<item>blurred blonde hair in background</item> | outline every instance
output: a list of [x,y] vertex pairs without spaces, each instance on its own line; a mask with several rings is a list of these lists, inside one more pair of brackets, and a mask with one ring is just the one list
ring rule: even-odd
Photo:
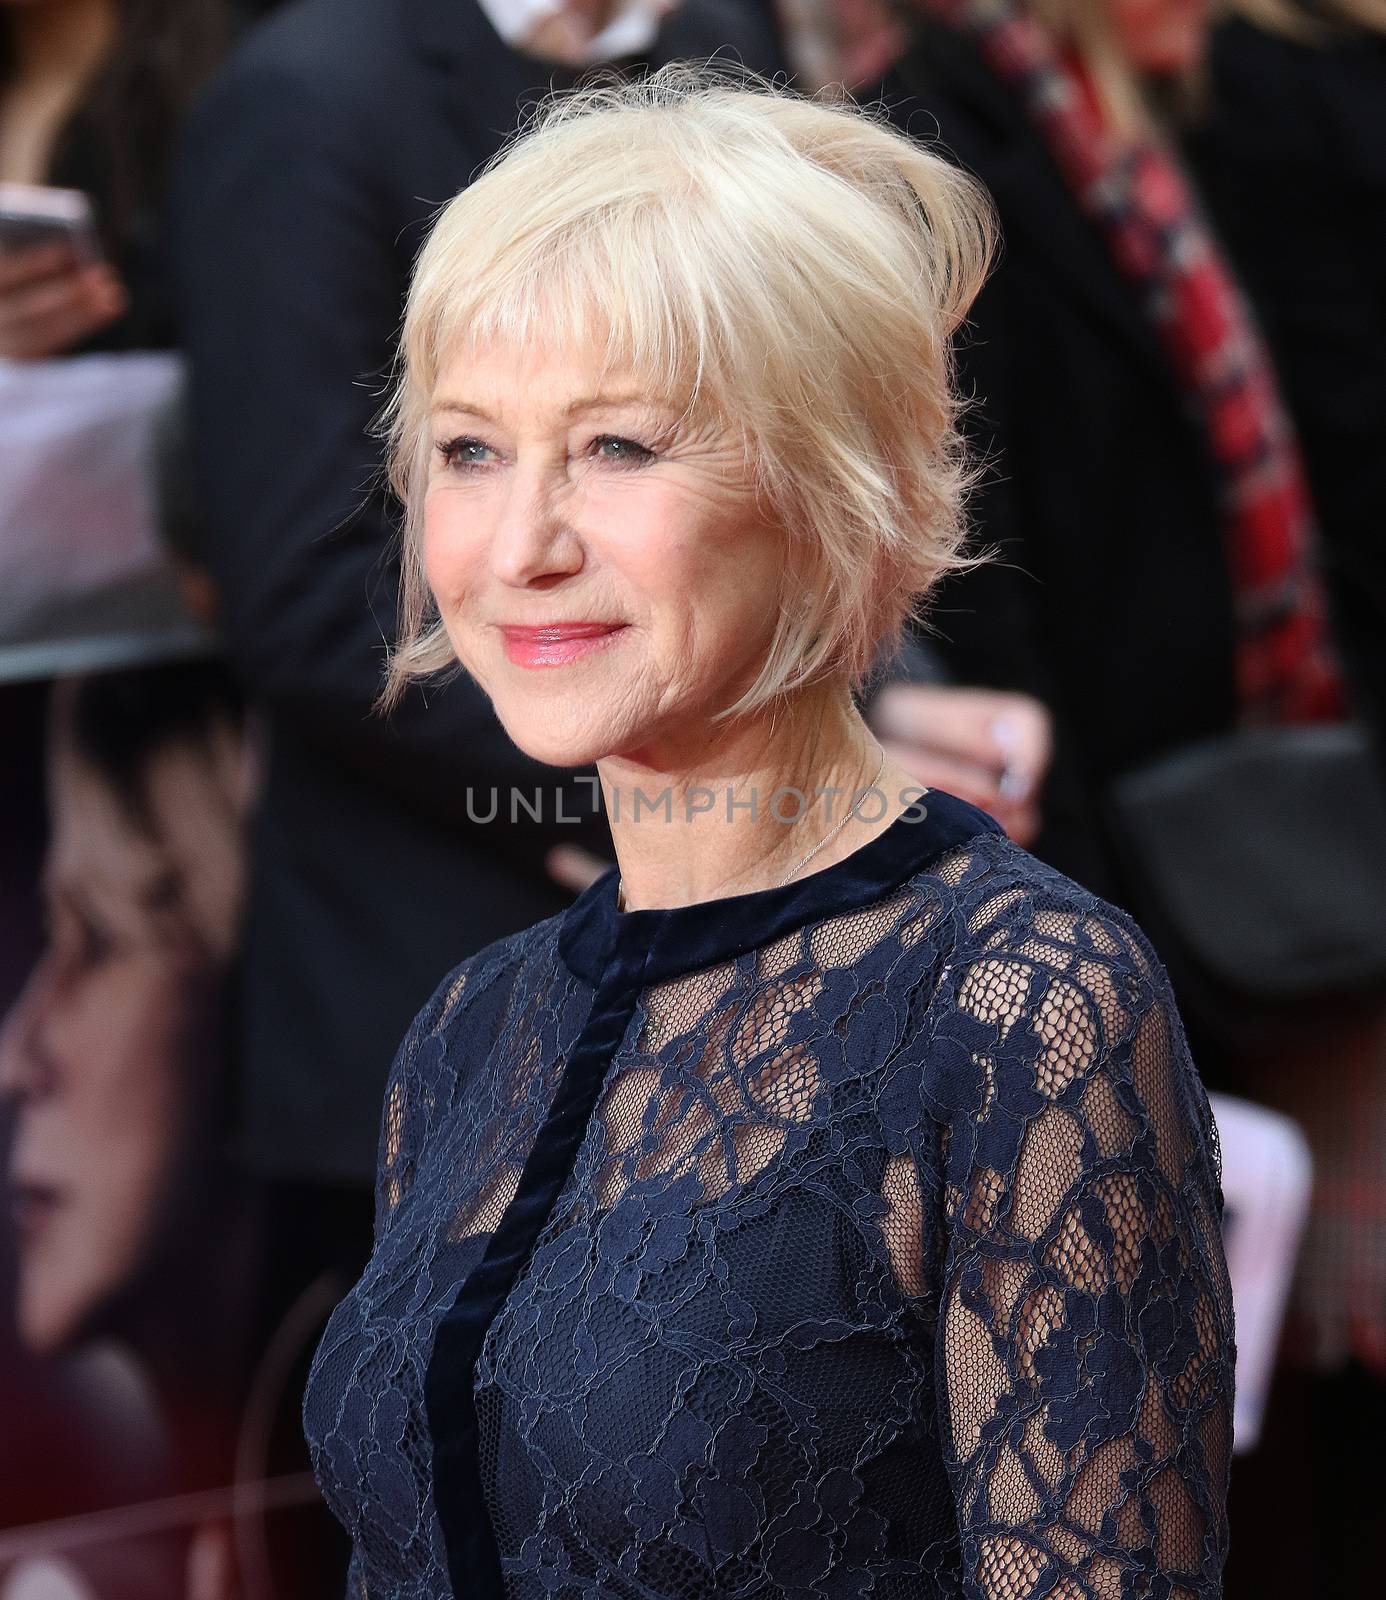
[[1386,34],[1386,0],[1318,0],[1311,8],[1294,0],[1223,0],[1227,15],[1241,17],[1268,32],[1277,33],[1306,42],[1327,44],[1340,37],[1344,28]]

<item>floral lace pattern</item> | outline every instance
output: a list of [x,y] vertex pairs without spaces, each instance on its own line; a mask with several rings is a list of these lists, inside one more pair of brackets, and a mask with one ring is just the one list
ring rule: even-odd
[[333,1315],[314,1364],[304,1413],[320,1484],[355,1541],[351,1593],[360,1600],[490,1596],[484,1572],[458,1583],[459,1538],[485,1537],[506,1600],[1003,1600],[1214,1596],[1221,1591],[1232,1388],[1231,1304],[1220,1241],[1216,1138],[1162,970],[1131,921],[988,831],[842,906],[721,959],[634,982],[563,1179],[480,1341],[470,1384],[484,1513],[451,1501],[433,1460],[454,1423],[428,1393],[429,1369],[449,1307],[528,1188],[568,1063],[610,987],[569,970],[556,918],[471,958],[445,983],[417,1020],[396,1061],[384,1110],[375,1250],[365,1275]]

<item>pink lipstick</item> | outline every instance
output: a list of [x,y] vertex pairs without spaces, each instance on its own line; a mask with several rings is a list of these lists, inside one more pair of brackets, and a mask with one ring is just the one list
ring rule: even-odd
[[59,1191],[50,1185],[36,1182],[11,1179],[9,1186],[9,1213],[14,1232],[20,1244],[29,1244],[36,1241],[62,1206],[63,1200]]
[[593,622],[573,622],[526,626],[504,626],[501,630],[507,655],[512,663],[525,667],[554,667],[566,665],[605,646],[614,636],[624,630],[626,624]]

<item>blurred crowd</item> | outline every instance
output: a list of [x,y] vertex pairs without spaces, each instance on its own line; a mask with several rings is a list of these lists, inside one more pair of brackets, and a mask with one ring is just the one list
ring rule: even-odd
[[[541,769],[510,745],[478,687],[459,676],[376,712],[385,641],[395,636],[396,520],[375,433],[411,264],[436,209],[498,152],[530,104],[596,69],[628,72],[714,54],[813,92],[851,93],[978,175],[995,201],[1003,252],[955,354],[979,476],[969,507],[975,549],[993,559],[946,581],[923,625],[862,691],[876,733],[919,780],[981,804],[1037,855],[1139,916],[1167,961],[1208,1087],[1287,1117],[1314,1170],[1260,1439],[1235,1466],[1227,1594],[1359,1595],[1376,1584],[1386,1430],[1386,471],[1386,0],[679,0],[0,0],[0,184],[83,191],[94,206],[99,249],[3,232],[19,191],[0,190],[0,379],[120,367],[139,352],[172,352],[186,379],[151,421],[148,472],[169,574],[208,645],[190,659],[131,659],[73,676],[0,671],[0,1075],[10,1215],[0,1255],[8,1323],[0,1332],[0,1600],[132,1596],[204,1600],[340,1594],[346,1554],[307,1481],[296,1404],[322,1321],[369,1253],[383,1085],[397,1041],[441,974],[471,951],[563,908],[609,855],[590,775]],[[92,456],[75,442],[61,469],[80,483]],[[563,802],[506,808],[511,791]]]

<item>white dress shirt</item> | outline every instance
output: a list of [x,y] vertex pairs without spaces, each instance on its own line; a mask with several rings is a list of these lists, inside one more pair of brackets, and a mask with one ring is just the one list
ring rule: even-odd
[[[653,42],[663,18],[676,7],[678,0],[616,0],[609,19],[602,29],[586,41],[573,65],[594,65],[645,52]],[[564,11],[568,0],[478,0],[482,10],[502,40],[523,52],[540,25]]]

